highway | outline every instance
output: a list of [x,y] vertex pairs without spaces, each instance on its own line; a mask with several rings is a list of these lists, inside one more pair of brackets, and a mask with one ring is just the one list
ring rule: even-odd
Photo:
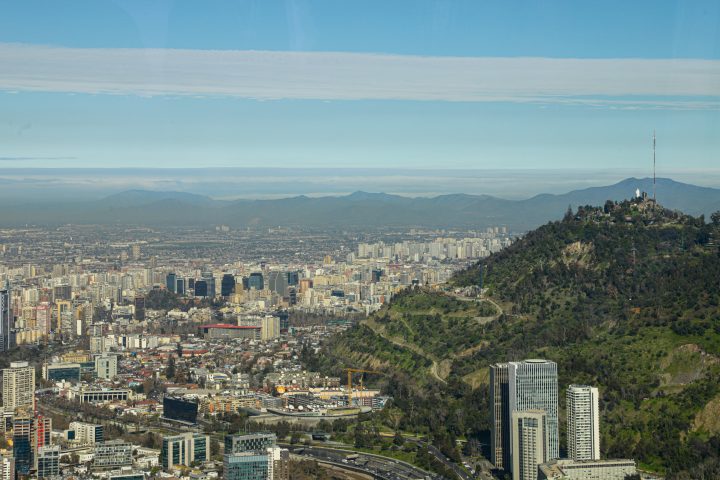
[[374,478],[380,480],[448,480],[441,476],[425,471],[406,462],[376,455],[364,453],[357,453],[357,458],[347,459],[348,454],[353,456],[356,452],[313,446],[288,446],[292,454],[303,457],[311,458],[320,462],[324,462],[369,474]]

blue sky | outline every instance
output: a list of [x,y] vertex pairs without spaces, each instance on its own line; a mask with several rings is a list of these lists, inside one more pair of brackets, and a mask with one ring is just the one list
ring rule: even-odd
[[711,170],[720,168],[720,4],[716,1],[549,2],[463,1],[101,1],[0,1],[0,164],[4,167],[254,167],[533,168],[643,168],[648,165],[651,129],[658,130],[660,170]]

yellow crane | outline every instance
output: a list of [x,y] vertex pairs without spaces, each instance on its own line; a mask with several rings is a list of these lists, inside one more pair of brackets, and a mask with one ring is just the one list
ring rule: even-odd
[[[363,369],[353,368],[346,368],[342,370],[347,371],[347,387],[348,403],[348,407],[352,407],[352,377],[354,373],[362,373],[379,374],[383,374],[383,372]],[[362,390],[362,379],[361,377],[360,386],[360,390]]]

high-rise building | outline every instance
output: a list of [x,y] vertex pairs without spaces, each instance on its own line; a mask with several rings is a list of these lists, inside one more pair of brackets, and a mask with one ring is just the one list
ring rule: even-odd
[[271,271],[268,275],[268,289],[276,293],[282,297],[286,295],[288,286],[287,278],[287,272]]
[[136,296],[134,299],[134,319],[141,321],[145,319],[145,297],[141,296]]
[[176,293],[179,295],[185,295],[186,293],[186,285],[185,287],[186,280],[183,278],[177,278],[176,283]]
[[234,275],[230,274],[224,274],[221,281],[221,296],[225,297],[229,297],[233,293],[235,288],[235,279]]
[[536,480],[538,475],[538,466],[548,461],[548,439],[547,418],[543,410],[528,410],[524,411],[515,411],[511,412],[512,434],[512,480]]
[[289,460],[290,458],[288,450],[277,447],[268,448],[268,464],[269,468],[268,477],[271,480],[290,480],[289,465]]
[[[558,390],[557,364],[553,361],[533,359],[520,362],[508,362],[508,393],[510,414],[516,411],[521,412],[531,410],[541,410],[545,412],[548,439],[547,454],[548,459],[559,458]],[[511,440],[514,444],[511,428]],[[515,453],[511,449],[511,457]]]
[[23,361],[19,362],[11,362],[10,367],[3,370],[3,408],[6,412],[18,409],[23,409],[28,413],[32,413],[34,409],[35,375],[35,369],[26,362]]
[[0,455],[0,480],[15,480],[16,476],[15,467],[15,461],[14,457],[10,456]]
[[60,446],[58,445],[52,446],[48,445],[38,449],[37,458],[37,479],[57,477],[60,473],[59,465],[60,453]]
[[49,446],[51,442],[52,418],[40,415],[34,419],[33,446],[34,452],[37,452],[41,447]]
[[176,274],[174,273],[168,273],[166,277],[166,286],[167,290],[171,292],[176,293]]
[[597,388],[584,385],[569,385],[566,395],[568,458],[576,461],[587,460],[598,460],[600,456],[599,407],[599,393]]
[[131,248],[132,256],[135,261],[139,260],[141,256],[141,249],[139,244],[133,244]]
[[20,475],[29,475],[30,471],[34,467],[33,448],[33,418],[29,415],[18,416],[13,417],[13,456],[15,460],[15,470]]
[[266,452],[256,451],[226,454],[223,459],[224,475],[225,480],[270,480],[269,456]]
[[117,355],[100,355],[95,358],[95,373],[97,378],[109,380],[117,376]]
[[254,434],[238,435],[227,435],[225,438],[225,453],[238,453],[254,451],[264,451],[269,447],[275,446],[277,439],[276,435],[273,433],[252,433]]
[[178,465],[190,466],[194,461],[204,462],[209,460],[209,436],[196,433],[185,433],[179,435],[164,437],[162,442],[161,459],[162,468],[168,470]]
[[53,286],[53,301],[57,302],[58,301],[68,301],[72,300],[72,286],[68,284],[64,284],[60,285]]
[[287,284],[290,286],[297,286],[299,283],[300,276],[300,272],[296,271],[290,271],[288,272],[287,273]]
[[206,282],[207,288],[207,297],[212,298],[216,297],[216,282],[215,278],[211,272],[202,272],[202,279]]
[[261,340],[269,340],[277,338],[280,336],[280,318],[276,316],[267,315],[262,318],[261,323]]
[[276,435],[272,433],[256,433],[245,435],[228,435],[225,439],[225,447],[224,464],[225,478],[229,480],[289,480],[289,452],[276,446]]
[[511,445],[509,398],[508,367],[507,363],[490,365],[490,382],[491,450],[491,462],[499,469],[511,470],[511,463],[510,459]]
[[263,274],[260,272],[251,273],[247,280],[247,289],[264,290],[264,283]]
[[6,282],[5,288],[0,290],[0,352],[8,351],[15,346],[14,335],[14,320],[10,306],[11,300],[11,291],[9,282]]
[[208,295],[208,285],[206,280],[198,280],[194,281],[194,296],[199,297],[207,297]]

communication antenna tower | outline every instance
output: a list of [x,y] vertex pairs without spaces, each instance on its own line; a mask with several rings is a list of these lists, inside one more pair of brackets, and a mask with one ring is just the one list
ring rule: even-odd
[[655,130],[653,130],[653,201],[656,202],[656,137]]

